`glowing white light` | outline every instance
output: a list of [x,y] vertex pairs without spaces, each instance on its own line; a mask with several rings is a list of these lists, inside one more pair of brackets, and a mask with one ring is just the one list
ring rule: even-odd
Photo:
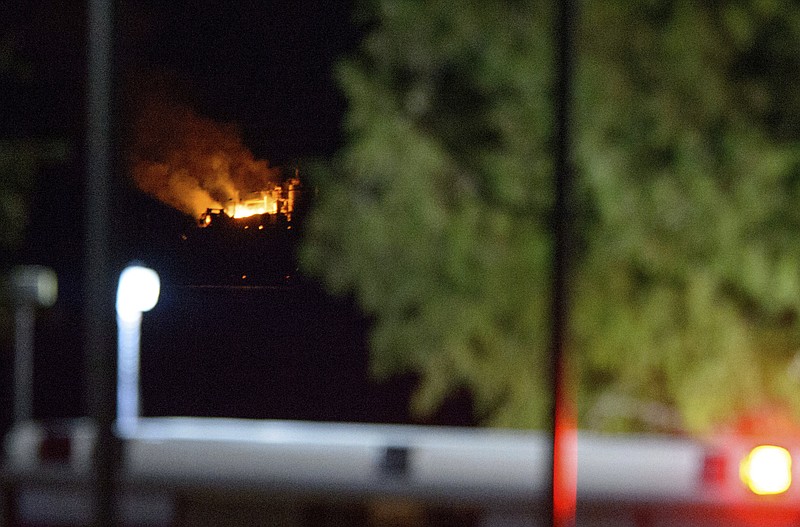
[[769,445],[763,445],[754,448],[742,461],[740,467],[740,477],[752,492],[759,495],[779,494],[788,490],[792,482],[791,464],[791,455],[787,450],[781,447]]
[[156,304],[160,293],[160,280],[158,275],[154,270],[139,266],[129,266],[122,271],[118,285],[116,303],[117,314],[124,319],[134,320],[140,317],[142,312],[150,311]]
[[120,276],[117,292],[116,306],[118,331],[117,396],[117,428],[122,437],[134,432],[138,422],[140,401],[139,388],[140,342],[142,312],[148,311],[156,305],[160,292],[160,280],[157,273],[151,269],[138,266],[130,266],[123,270]]

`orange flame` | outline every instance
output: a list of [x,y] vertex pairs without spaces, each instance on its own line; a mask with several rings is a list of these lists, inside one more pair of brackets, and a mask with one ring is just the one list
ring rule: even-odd
[[276,192],[262,190],[280,188],[280,170],[269,166],[267,160],[257,160],[244,145],[236,127],[229,124],[220,124],[198,115],[185,105],[169,102],[167,97],[151,97],[139,105],[133,128],[133,139],[129,158],[130,170],[134,181],[141,190],[195,218],[208,209],[223,209],[232,216],[241,217],[256,214],[278,212],[278,198],[273,196]]

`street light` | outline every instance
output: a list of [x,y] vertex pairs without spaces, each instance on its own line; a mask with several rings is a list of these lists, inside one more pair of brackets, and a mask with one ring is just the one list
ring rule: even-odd
[[156,305],[160,291],[160,278],[154,270],[136,265],[131,265],[123,270],[119,279],[116,301],[118,336],[117,391],[117,430],[123,436],[130,435],[136,428],[140,410],[139,377],[141,320],[143,312],[149,311]]
[[52,269],[37,265],[26,265],[13,268],[10,278],[10,290],[15,309],[14,372],[14,393],[13,418],[16,423],[32,418],[33,396],[34,334],[35,307],[50,307],[55,303],[57,295],[57,276]]

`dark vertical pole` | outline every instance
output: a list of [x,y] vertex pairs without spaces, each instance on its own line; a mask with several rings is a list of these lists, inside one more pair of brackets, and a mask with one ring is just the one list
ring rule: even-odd
[[34,331],[35,307],[32,301],[26,300],[18,303],[15,309],[15,331],[14,362],[13,423],[18,424],[33,417],[33,386],[34,364]]
[[577,448],[574,387],[570,380],[565,342],[568,330],[568,282],[571,244],[569,232],[570,225],[571,167],[571,95],[573,22],[575,18],[573,0],[556,0],[555,5],[555,58],[554,167],[555,171],[554,234],[552,311],[551,373],[553,385],[551,498],[550,509],[552,514],[551,523],[554,527],[570,527],[575,525],[577,470]]
[[89,0],[88,5],[88,56],[87,123],[86,229],[85,296],[85,350],[87,363],[88,407],[97,429],[97,439],[94,462],[95,525],[106,527],[116,525],[117,442],[114,433],[114,385],[115,373],[113,361],[114,323],[114,290],[109,261],[109,212],[112,158],[111,147],[112,36],[112,0]]

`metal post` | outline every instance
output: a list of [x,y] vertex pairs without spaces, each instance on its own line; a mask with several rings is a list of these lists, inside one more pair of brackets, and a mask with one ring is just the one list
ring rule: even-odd
[[112,137],[111,121],[113,12],[111,0],[89,0],[88,6],[87,158],[86,199],[85,308],[85,350],[87,363],[88,407],[97,429],[97,442],[95,446],[94,495],[95,526],[112,527],[117,524],[116,505],[118,461],[119,446],[114,433],[115,405],[114,388],[115,369],[113,362],[114,308],[114,282],[111,276],[109,257],[109,210],[112,155],[111,151]]
[[575,16],[573,0],[557,0],[555,4],[555,100],[554,133],[555,146],[554,159],[555,178],[553,278],[552,307],[551,377],[553,385],[552,418],[552,461],[550,502],[551,524],[555,527],[573,527],[575,523],[577,475],[577,439],[575,425],[574,386],[570,381],[565,343],[568,332],[568,283],[571,247],[569,231],[571,210],[570,205],[572,169],[571,160],[571,147],[570,112],[571,94],[573,21]]
[[141,315],[135,320],[130,320],[117,316],[118,336],[117,373],[117,430],[124,438],[135,432],[140,415],[140,337]]
[[14,365],[13,420],[15,424],[32,418],[33,400],[34,347],[34,330],[35,308],[33,302],[22,302],[15,307]]
[[10,289],[14,304],[15,315],[14,346],[14,364],[13,419],[15,424],[33,418],[33,400],[35,321],[37,307],[50,307],[55,303],[57,295],[57,277],[52,269],[37,265],[23,265],[13,268],[10,278]]

